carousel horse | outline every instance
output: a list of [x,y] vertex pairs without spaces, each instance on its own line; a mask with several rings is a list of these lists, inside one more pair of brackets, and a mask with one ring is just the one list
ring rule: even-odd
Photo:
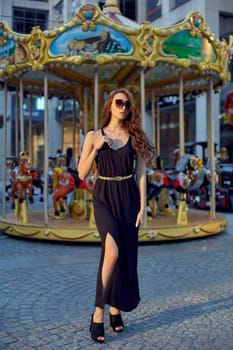
[[[210,163],[208,160],[207,165],[201,167],[197,174],[195,182],[193,182],[189,190],[189,202],[192,202],[195,206],[200,200],[200,195],[207,203],[210,199],[210,186],[212,177],[210,168],[209,163]],[[218,174],[218,164],[215,160],[215,166],[214,181],[216,186],[217,186],[219,181]]]
[[192,154],[186,154],[179,156],[175,166],[175,170],[176,178],[173,185],[173,192],[176,199],[176,206],[178,210],[177,213],[177,218],[176,220],[177,224],[187,224],[188,222],[187,211],[188,213],[187,201],[187,197],[191,187],[196,183],[200,169],[202,168],[202,160]]
[[161,160],[158,156],[154,165],[153,164],[153,169],[149,171],[147,178],[147,206],[153,197],[155,198],[159,212],[165,215],[176,215],[174,211],[170,208],[171,198],[172,195],[175,199],[174,201],[178,208],[179,197],[184,198],[188,192],[190,185],[196,181],[198,167],[200,167],[200,162],[198,158],[194,156],[189,154],[185,154],[184,156],[176,158],[176,165],[175,170],[171,171],[165,171],[161,165]]
[[15,203],[15,213],[25,224],[28,220],[27,217],[26,200],[27,194],[29,197],[29,202],[33,204],[33,190],[32,177],[30,167],[31,169],[31,163],[29,153],[24,151],[19,154],[19,158],[18,171],[16,177],[16,194],[17,192]]
[[171,177],[169,177],[167,172],[163,169],[162,160],[160,156],[156,156],[156,158],[149,164],[150,168],[147,172],[147,213],[148,217],[154,216],[158,213],[165,215],[172,216],[176,215],[170,206],[170,188],[172,187],[171,182]]
[[31,162],[30,157],[28,152],[21,152],[19,156],[19,159],[18,172],[16,176],[16,181],[17,197],[19,201],[19,203],[22,203],[26,198],[27,192],[29,196],[29,202],[33,204],[33,187],[31,169],[30,171],[31,166]]
[[178,207],[180,199],[185,200],[185,201],[194,187],[197,181],[200,176],[200,173],[203,167],[201,159],[197,157],[192,154],[187,153],[182,156],[179,156],[176,163],[174,172],[179,175],[174,184],[172,192],[173,197],[173,201],[176,205]]
[[[6,160],[6,167],[10,175],[10,184],[6,185],[5,192],[6,190],[6,200],[8,200],[10,199],[12,209],[15,209],[15,197],[17,188],[16,187],[16,175],[18,171],[18,158],[14,157],[8,157]],[[8,190],[10,190],[10,195],[8,194]]]
[[67,171],[63,170],[59,173],[58,178],[57,187],[54,192],[52,198],[53,205],[54,211],[54,218],[64,218],[64,214],[66,210],[65,205],[65,200],[66,196],[74,190],[76,186],[74,177]]
[[70,202],[70,216],[73,218],[77,219],[81,219],[88,218],[89,220],[89,224],[91,227],[95,227],[95,223],[93,207],[93,201],[92,196],[95,183],[98,175],[97,170],[97,169],[94,165],[91,173],[87,176],[85,180],[80,181],[78,188],[75,194],[75,198]]
[[167,178],[165,174],[161,171],[157,169],[148,169],[147,172],[147,213],[148,217],[151,217],[156,215],[157,205],[155,204],[159,202],[158,201],[163,191],[163,190],[166,186],[167,182]]
[[79,186],[79,180],[78,176],[77,171],[66,167],[66,158],[64,154],[58,152],[56,158],[56,164],[53,171],[53,193],[52,198],[54,213],[53,218],[63,218],[66,211],[66,207],[65,202],[66,196],[72,192],[75,188]]

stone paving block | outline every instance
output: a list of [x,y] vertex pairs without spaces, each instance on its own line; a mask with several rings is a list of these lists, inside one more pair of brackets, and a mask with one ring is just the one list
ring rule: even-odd
[[232,277],[233,265],[233,217],[229,215],[229,224],[225,234],[198,240],[139,246],[138,268],[141,297],[141,301],[137,309],[130,313],[123,313],[126,328],[122,334],[116,335],[109,328],[108,312],[105,317],[106,345],[94,344],[90,338],[89,329],[90,316],[94,309],[95,284],[100,248],[94,245],[62,244],[16,239],[0,234],[0,350],[82,350],[93,350],[98,349],[117,350],[233,350],[233,281]]

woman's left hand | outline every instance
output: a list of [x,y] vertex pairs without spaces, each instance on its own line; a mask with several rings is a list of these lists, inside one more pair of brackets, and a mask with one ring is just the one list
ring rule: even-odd
[[143,220],[144,212],[140,211],[138,212],[140,213],[138,213],[135,226],[137,227],[142,224],[143,224]]

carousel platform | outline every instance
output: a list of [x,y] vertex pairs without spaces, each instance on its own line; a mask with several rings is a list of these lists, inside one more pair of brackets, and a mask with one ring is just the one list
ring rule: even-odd
[[[8,235],[31,239],[54,241],[61,241],[85,243],[100,243],[100,238],[94,222],[90,219],[80,218],[76,219],[68,215],[61,219],[55,219],[49,216],[48,224],[44,225],[44,214],[43,210],[35,210],[28,208],[28,219],[26,224],[15,216],[14,212],[7,214],[5,218],[0,218],[0,230],[4,233]],[[226,228],[227,224],[226,218],[217,212],[215,219],[210,218],[210,212],[196,209],[189,209],[187,213],[186,223],[177,224],[177,215],[164,215],[164,213],[158,213],[154,218],[148,217],[145,224],[139,229],[139,242],[146,243],[153,243],[165,241],[169,241],[191,239],[199,238],[223,233]]]

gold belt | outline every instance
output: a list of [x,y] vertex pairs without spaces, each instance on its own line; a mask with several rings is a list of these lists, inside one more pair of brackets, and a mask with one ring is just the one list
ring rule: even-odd
[[98,178],[102,180],[113,181],[121,181],[129,179],[133,177],[133,174],[129,174],[131,175],[123,176],[107,177],[99,175],[98,174]]

